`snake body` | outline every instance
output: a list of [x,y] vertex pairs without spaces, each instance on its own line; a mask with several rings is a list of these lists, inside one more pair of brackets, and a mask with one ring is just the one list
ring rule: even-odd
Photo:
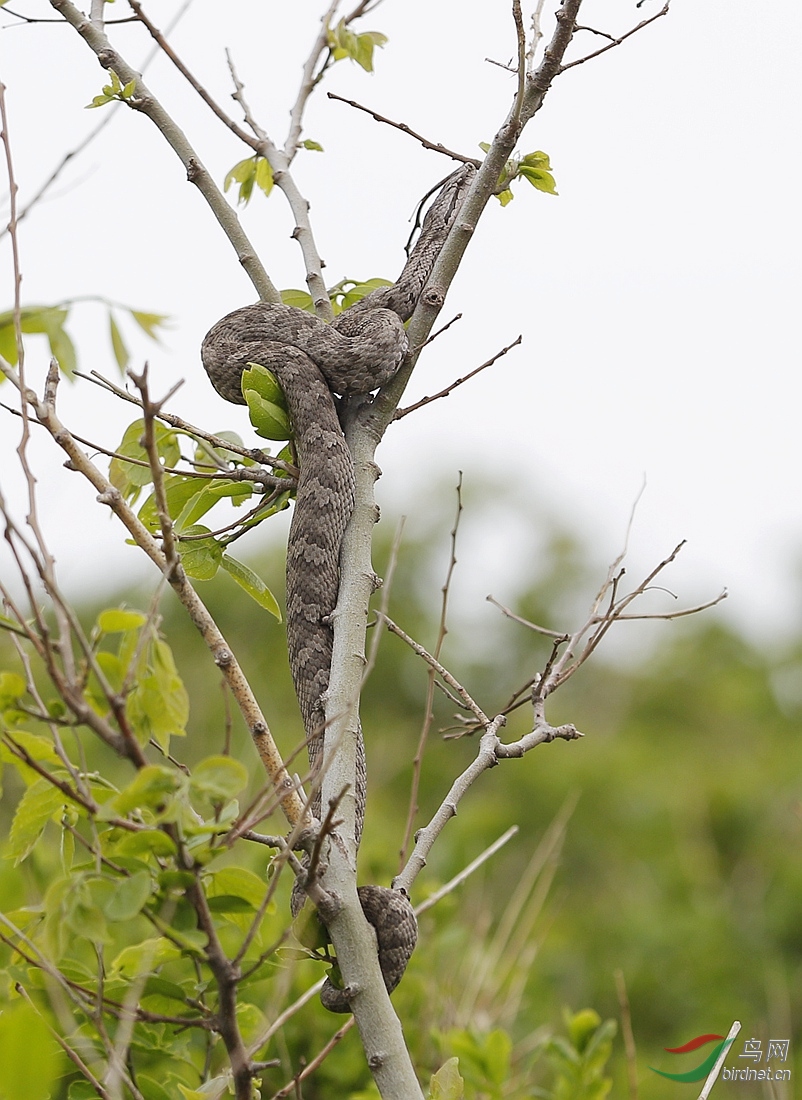
[[[244,404],[240,376],[249,363],[259,363],[274,372],[284,392],[294,433],[300,475],[287,549],[287,627],[289,662],[304,725],[313,775],[320,765],[325,716],[321,699],[328,686],[333,638],[331,619],[338,597],[340,542],[354,506],[354,467],[338,418],[334,396],[366,395],[392,379],[409,349],[403,323],[412,316],[472,178],[474,170],[468,165],[449,176],[426,214],[418,240],[397,282],[369,294],[329,324],[295,307],[261,302],[235,310],[216,323],[204,338],[201,351],[202,362],[216,391],[227,401]],[[398,984],[415,944],[418,930],[409,900],[401,892],[368,885],[358,890],[363,911],[376,930],[380,961],[388,991]],[[364,748],[360,737],[356,798],[357,845],[362,832],[366,787]],[[320,998],[331,1011],[349,1011],[346,995],[328,982]]]

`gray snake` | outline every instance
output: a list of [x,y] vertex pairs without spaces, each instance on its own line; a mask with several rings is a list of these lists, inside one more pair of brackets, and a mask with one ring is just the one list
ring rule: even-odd
[[[203,340],[200,357],[212,384],[225,400],[244,405],[240,378],[248,363],[258,363],[273,371],[285,393],[300,471],[287,552],[287,628],[289,661],[306,734],[312,774],[320,767],[325,719],[322,697],[328,686],[333,636],[331,619],[338,597],[340,542],[354,506],[354,467],[340,424],[333,393],[344,397],[368,394],[388,382],[398,370],[409,348],[403,323],[410,318],[422,294],[475,171],[467,165],[449,176],[428,210],[417,242],[395,284],[375,290],[328,324],[299,308],[261,302],[238,309],[216,322]],[[395,988],[414,949],[418,930],[409,900],[401,892],[375,886],[359,887],[360,902],[377,935],[380,964],[388,990]],[[365,751],[360,738],[356,797],[357,845],[362,832],[366,787]],[[346,995],[327,982],[320,999],[333,1011],[349,1011]],[[312,810],[319,817],[319,802]]]

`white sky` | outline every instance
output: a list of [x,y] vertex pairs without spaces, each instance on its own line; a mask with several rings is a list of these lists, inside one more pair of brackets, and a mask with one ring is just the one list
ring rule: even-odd
[[[602,562],[617,552],[632,502],[647,477],[633,539],[633,572],[649,567],[683,538],[690,540],[671,585],[691,602],[729,587],[728,612],[761,632],[799,625],[802,533],[800,509],[799,218],[800,5],[791,0],[758,5],[744,0],[675,0],[670,13],[609,54],[561,76],[522,141],[522,152],[543,149],[550,154],[561,197],[541,195],[520,182],[512,205],[488,207],[441,317],[464,316],[421,362],[409,398],[437,390],[523,334],[524,344],[471,384],[392,429],[380,452],[384,509],[412,513],[434,486],[453,481],[458,468],[557,512],[590,539]],[[218,400],[197,358],[202,335],[218,317],[255,296],[226,241],[173,153],[146,119],[120,109],[113,123],[63,174],[53,196],[21,223],[24,304],[97,294],[171,316],[174,324],[162,348],[127,330],[137,366],[147,355],[157,391],[187,379],[172,408],[208,429],[234,428],[250,439],[246,414]],[[362,25],[390,36],[372,77],[343,60],[323,85],[473,156],[503,120],[513,89],[512,76],[484,59],[510,60],[515,41],[508,2],[386,0]],[[302,154],[295,163],[330,279],[398,275],[413,205],[450,165],[402,134],[319,94],[310,105],[305,132],[327,151]],[[275,138],[283,141],[302,63],[316,31],[321,2],[253,0],[218,5],[196,0],[172,38],[179,55],[233,114],[223,47],[230,46],[254,112]],[[0,77],[6,85],[17,178],[23,203],[101,115],[82,109],[106,81],[93,56],[68,26],[44,24],[0,32]],[[91,494],[40,439],[34,451],[45,516],[68,589],[104,588],[147,571],[111,521],[98,513]],[[247,154],[161,58],[147,72],[146,81],[180,123],[217,179]],[[256,196],[242,219],[277,286],[303,286],[303,271],[284,197],[276,190],[269,200]],[[500,593],[521,559],[516,525],[496,510],[492,524],[464,555],[468,591]],[[84,383],[63,387],[61,417],[80,433],[112,447],[132,415]],[[70,322],[83,369],[116,376],[103,310],[84,304]],[[617,34],[659,8],[658,1],[587,0],[581,21]],[[0,410],[0,480],[22,519],[25,499],[13,468],[18,424]],[[136,66],[150,47],[140,26],[122,26],[114,42]],[[1,246],[2,303],[12,304],[12,275],[7,238]],[[45,345],[29,343],[28,375],[40,378],[48,360]],[[49,17],[45,0],[11,0],[12,10]],[[180,5],[172,0],[148,6],[162,28]],[[129,13],[122,0],[109,13]]]

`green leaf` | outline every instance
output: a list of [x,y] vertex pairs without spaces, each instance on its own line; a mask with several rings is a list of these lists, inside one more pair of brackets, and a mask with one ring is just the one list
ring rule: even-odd
[[323,951],[329,942],[328,932],[319,917],[315,908],[310,904],[304,904],[294,919],[292,925],[292,930],[295,937],[310,952]]
[[102,611],[97,617],[97,626],[100,631],[107,634],[123,632],[140,629],[147,621],[147,616],[141,612],[123,608],[115,608]]
[[239,162],[227,173],[224,182],[224,191],[228,191],[234,182],[239,185],[237,204],[247,205],[251,197],[254,185],[256,183],[267,196],[273,188],[273,177],[269,164],[263,157],[255,156]]
[[4,615],[0,615],[0,629],[7,630],[22,636],[26,636],[25,630],[17,621]]
[[256,157],[256,163],[255,180],[256,184],[263,192],[268,197],[273,188],[273,177],[272,170],[268,161],[262,157]]
[[448,1059],[430,1079],[429,1100],[461,1100],[464,1096],[464,1081],[459,1072],[459,1060],[456,1056]]
[[208,905],[211,912],[218,914],[232,914],[253,913],[254,907],[251,903],[242,898],[235,895],[220,895],[213,898],[208,899]]
[[335,61],[340,60],[347,57],[359,64],[365,71],[373,72],[373,52],[375,47],[383,47],[389,39],[379,32],[371,31],[356,35],[347,25],[345,19],[341,19],[335,28],[329,28],[327,34],[329,48]]
[[513,200],[514,197],[512,191],[508,188],[501,192],[496,196],[500,202],[503,207]]
[[102,808],[111,810],[111,816],[130,814],[134,810],[146,808],[161,812],[173,798],[182,785],[182,778],[174,769],[158,765],[148,765],[140,769],[133,781]]
[[510,1059],[512,1048],[512,1041],[508,1033],[500,1029],[495,1029],[486,1036],[484,1043],[484,1057],[488,1078],[499,1087],[508,1079],[510,1071]]
[[575,1049],[581,1053],[587,1045],[591,1037],[601,1023],[601,1018],[595,1010],[587,1008],[572,1015],[566,1011],[564,1015],[570,1040]]
[[[285,304],[305,311],[314,314],[315,312],[313,298],[305,291],[291,288],[280,291],[281,301]],[[13,362],[7,355],[8,362]]]
[[275,597],[261,578],[248,567],[236,559],[224,553],[220,563],[229,574],[259,605],[267,610],[281,623],[282,619],[281,610]]
[[[175,1100],[176,1094],[163,1086],[167,1085],[173,1086],[177,1080],[172,1074],[162,1082],[155,1080],[150,1076],[137,1072],[136,1085],[144,1100]],[[158,1011],[158,1008],[150,1007],[154,1011]],[[93,1100],[97,1094],[93,1092]]]
[[29,1003],[17,1000],[5,1006],[0,1018],[0,1060],[3,1100],[49,1100],[65,1067],[64,1060],[45,1020]]
[[[202,525],[194,525],[183,532],[180,544],[181,561],[187,575],[195,579],[204,580],[212,579],[216,574],[220,566],[223,556],[223,548],[211,535],[210,529]],[[207,534],[207,538],[186,540],[186,536],[195,535]]]
[[106,104],[114,98],[110,95],[100,94],[95,96],[89,104],[85,105],[85,109],[97,108]]
[[245,395],[251,422],[257,434],[264,438],[281,441],[290,439],[292,435],[292,430],[288,414],[279,406],[263,398],[260,394],[253,390],[248,390]]
[[125,857],[142,857],[149,856],[163,858],[172,858],[176,853],[176,846],[174,842],[164,831],[157,829],[147,829],[132,833],[127,831],[112,843],[106,846],[109,854]]
[[110,968],[110,976],[129,980],[145,972],[149,973],[165,962],[180,958],[182,952],[180,948],[163,937],[155,937],[125,948],[114,959]]
[[230,498],[233,505],[238,506],[253,495],[253,487],[250,483],[222,480],[215,482],[206,481],[203,490],[188,501],[186,505],[176,520],[176,531],[181,533],[195,525],[197,521],[221,500],[225,498]]
[[113,890],[111,883],[105,883],[97,879],[91,881],[86,877],[72,877],[69,882],[69,887],[62,903],[62,919],[67,929],[75,935],[97,944],[109,943],[111,939],[104,914],[99,903]]
[[27,689],[25,681],[22,677],[15,673],[5,671],[0,674],[0,712],[16,704],[21,697],[26,694]]
[[129,921],[135,917],[143,908],[151,893],[152,883],[151,876],[148,871],[141,871],[121,880],[115,880],[113,894],[102,908],[107,918],[113,922]]
[[[129,500],[135,499],[143,486],[152,482],[152,475],[149,465],[135,465],[124,460],[128,458],[147,463],[148,457],[142,443],[144,428],[144,421],[140,419],[129,425],[116,449],[120,457],[113,458],[110,464],[110,481]],[[156,422],[154,428],[157,450],[163,465],[172,466],[179,461],[180,453],[176,431]]]
[[258,875],[246,868],[233,866],[229,866],[207,874],[205,878],[206,893],[209,898],[214,898],[222,896],[235,896],[245,900],[252,909],[257,909],[263,902],[266,890],[266,883]]
[[113,313],[109,310],[109,320],[111,341],[114,355],[121,373],[124,373],[130,360],[130,355],[122,337],[120,330]]
[[48,821],[59,817],[67,800],[64,794],[43,776],[30,786],[23,795],[14,815],[5,854],[17,864],[25,860],[42,834]]
[[148,644],[137,665],[135,685],[128,698],[126,711],[142,744],[154,738],[164,751],[168,751],[170,736],[185,736],[189,712],[189,698],[177,669],[169,646],[163,639],[156,639]]
[[284,393],[276,376],[272,371],[258,363],[249,363],[247,367],[243,372],[241,378],[241,391],[246,398],[249,391],[256,393],[267,401],[286,411],[287,407]]
[[70,1083],[67,1095],[67,1100],[97,1100],[97,1092],[88,1080],[77,1080]]
[[322,145],[315,141],[310,139],[306,139],[300,143],[302,148],[312,151],[317,151],[324,152]]
[[145,312],[131,309],[130,312],[132,318],[147,335],[157,342],[161,339],[158,329],[165,326],[169,316],[150,312]]
[[134,78],[123,87],[121,91],[121,95],[124,100],[129,100],[134,94],[136,87],[136,79]]
[[518,170],[518,174],[529,181],[535,188],[542,192],[557,195],[556,185],[555,180],[552,174],[544,169],[529,167],[522,164]]
[[190,790],[194,796],[201,795],[213,802],[228,802],[247,786],[249,777],[247,769],[241,762],[229,756],[215,755],[202,760],[193,770],[190,780]]
[[181,1093],[183,1100],[210,1100],[210,1097],[217,1097],[223,1094],[231,1080],[231,1073],[220,1075],[208,1080],[198,1089],[192,1089],[179,1082],[176,1082],[177,1086]]
[[521,163],[527,166],[543,169],[550,172],[550,161],[549,157],[545,152],[538,150],[523,157]]

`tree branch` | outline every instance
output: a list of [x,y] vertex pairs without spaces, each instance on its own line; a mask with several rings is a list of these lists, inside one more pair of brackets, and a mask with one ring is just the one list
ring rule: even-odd
[[236,252],[240,263],[252,282],[260,299],[271,302],[280,302],[279,291],[274,287],[244,231],[234,210],[227,202],[183,132],[144,83],[141,77],[112,46],[105,33],[94,24],[69,0],[49,0],[52,6],[80,34],[105,69],[115,71],[124,85],[136,81],[135,93],[126,103],[147,116],[156,126],[184,164],[188,178],[200,191]]

